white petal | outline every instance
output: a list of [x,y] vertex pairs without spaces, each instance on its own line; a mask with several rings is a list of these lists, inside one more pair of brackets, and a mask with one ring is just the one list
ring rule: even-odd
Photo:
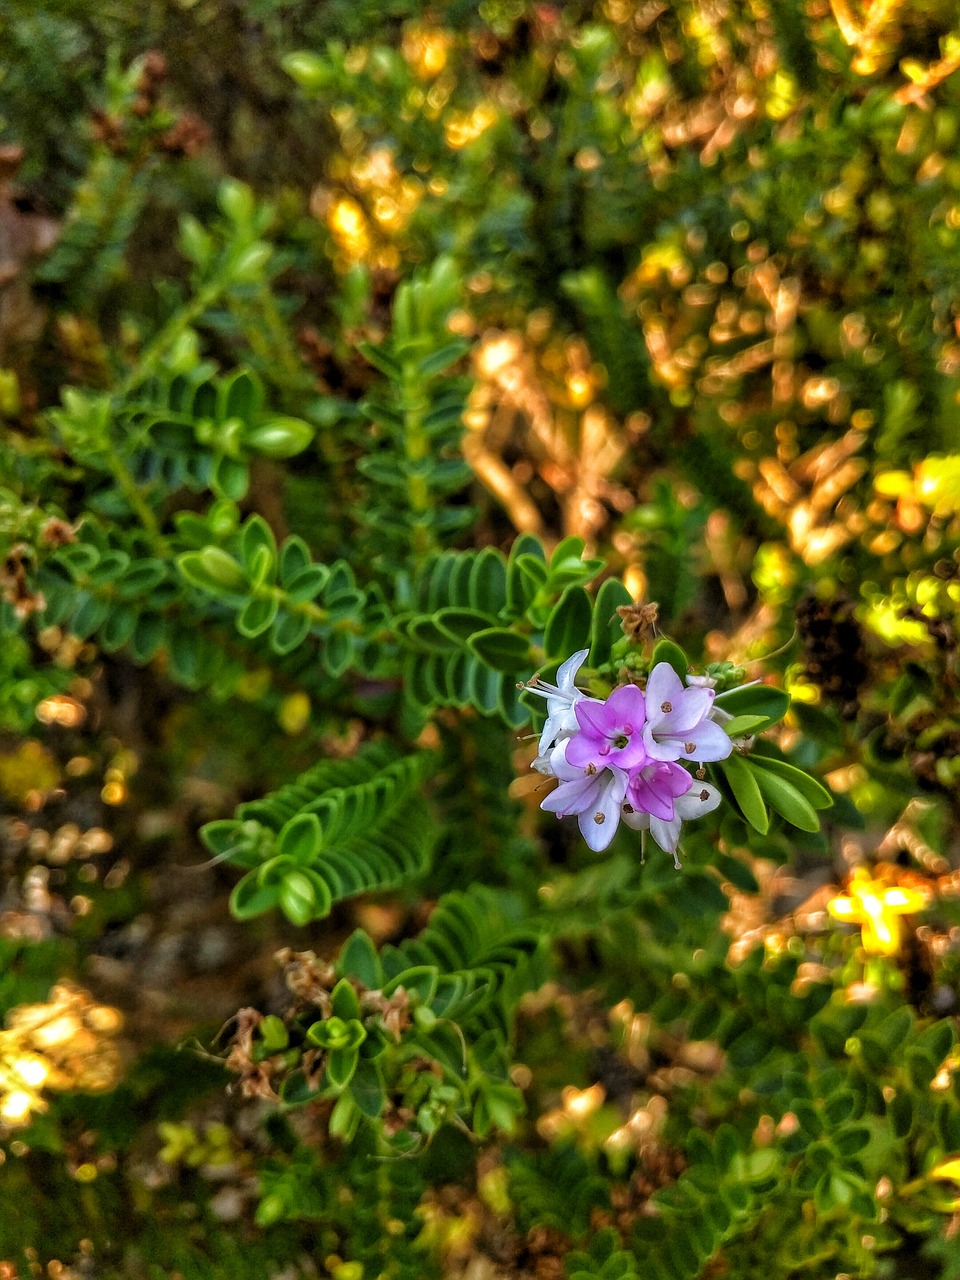
[[559,666],[557,673],[557,683],[562,690],[569,693],[574,691],[573,686],[574,677],[588,655],[589,649],[583,649],[574,653]]
[[[693,728],[685,738],[683,758],[699,762],[711,762],[726,759],[732,752],[732,741],[723,729],[712,720],[705,720]],[[686,752],[687,744],[694,744],[693,752]]]
[[721,794],[716,788],[709,784],[695,781],[691,790],[674,800],[675,812],[683,821],[697,818],[716,809],[721,804]]
[[627,812],[621,809],[621,820],[634,830],[643,831],[650,829],[650,815],[642,811],[634,810],[631,812]]
[[609,846],[616,832],[621,816],[621,810],[626,790],[627,776],[623,771],[611,768],[596,776],[602,780],[600,790],[595,803],[579,814],[580,831],[593,852],[601,852]]
[[666,852],[675,855],[681,833],[682,819],[675,814],[674,818],[669,821],[654,817],[650,819],[650,831],[657,844]]
[[673,703],[686,691],[673,668],[667,662],[661,662],[654,667],[649,676],[646,687],[646,702],[648,723],[657,723],[663,714],[660,709],[664,703]]

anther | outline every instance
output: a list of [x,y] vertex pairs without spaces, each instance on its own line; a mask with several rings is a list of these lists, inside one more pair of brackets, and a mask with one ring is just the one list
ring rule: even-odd
[[709,793],[707,789],[704,789],[700,791],[699,797],[701,801],[705,801],[709,799]]
[[595,775],[597,773],[597,769],[596,765],[591,762],[585,768],[585,773],[589,776]]
[[598,812],[593,815],[593,819],[596,824],[601,825],[605,822],[605,816],[602,812]]
[[624,803],[622,806],[622,811],[627,814],[633,814],[635,811],[634,807],[628,803]]
[[687,754],[692,754],[696,748],[696,743],[689,742],[684,745],[684,749]]
[[669,714],[673,709],[672,704],[668,701],[666,701],[661,704],[661,713]]

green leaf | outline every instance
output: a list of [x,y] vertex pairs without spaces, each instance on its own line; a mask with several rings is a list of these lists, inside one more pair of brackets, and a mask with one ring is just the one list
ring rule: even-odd
[[321,651],[321,657],[325,667],[332,676],[340,676],[350,665],[353,660],[355,647],[354,637],[347,632],[335,631],[328,636]]
[[259,886],[255,872],[251,871],[240,880],[230,895],[230,910],[237,920],[247,920],[274,908],[278,904],[279,889],[277,885]]
[[548,657],[552,659],[563,659],[585,646],[589,639],[593,613],[590,599],[582,585],[571,584],[564,591],[560,599],[551,612],[545,629],[544,646]]
[[270,628],[278,612],[278,601],[274,598],[255,597],[248,600],[236,621],[237,630],[244,636],[248,638],[255,638]]
[[[460,642],[458,636],[440,626],[435,616],[425,615],[417,615],[408,619],[404,626],[404,630],[408,638],[415,646],[428,652],[445,654],[452,653]],[[449,611],[452,616],[460,614],[461,610],[457,609]],[[449,612],[442,609],[443,613]]]
[[341,975],[351,975],[368,988],[375,989],[381,986],[383,981],[383,973],[378,954],[368,934],[363,929],[356,929],[341,949],[336,965],[337,972]]
[[329,1050],[326,1060],[326,1077],[332,1087],[338,1091],[344,1090],[350,1082],[357,1068],[359,1059],[358,1049],[349,1047]]
[[346,1143],[351,1142],[356,1133],[362,1116],[350,1092],[342,1092],[331,1113],[328,1126],[331,1136],[339,1139]]
[[303,538],[296,535],[291,535],[285,539],[280,549],[279,572],[280,581],[286,588],[300,574],[311,566],[311,556],[309,548]]
[[218,497],[238,501],[246,495],[249,483],[249,472],[246,464],[239,460],[221,454],[215,460],[211,477],[211,487]]
[[280,655],[288,654],[299,647],[307,637],[311,628],[311,620],[305,615],[281,611],[274,622],[269,644],[274,652]]
[[651,658],[651,669],[662,662],[666,662],[673,670],[683,682],[689,670],[689,662],[683,650],[673,642],[667,639],[660,639],[655,646]]
[[[357,351],[375,368],[382,373],[392,381],[399,382],[403,376],[403,370],[398,361],[383,348],[366,342],[357,342],[356,347]],[[285,67],[290,61],[290,57],[284,60]],[[299,57],[305,57],[309,55],[295,55]]]
[[595,668],[606,662],[610,659],[612,645],[622,634],[621,620],[616,612],[618,608],[632,604],[632,597],[622,582],[614,578],[609,578],[601,584],[596,596],[591,624],[589,664]]
[[871,1131],[863,1125],[842,1130],[831,1139],[833,1145],[842,1156],[851,1156],[864,1149],[871,1142]]
[[[539,540],[531,534],[523,534],[514,542],[509,555],[507,567],[507,599],[506,608],[509,615],[519,617],[525,614],[547,576],[545,552]],[[531,562],[538,562],[540,575],[539,581],[529,567]]]
[[377,1119],[381,1114],[386,1102],[386,1092],[382,1073],[377,1063],[367,1059],[359,1059],[350,1084],[350,1093],[361,1114],[371,1119]]
[[85,639],[99,629],[108,617],[110,610],[110,601],[81,591],[78,602],[68,625],[69,632],[81,639]]
[[[220,382],[217,418],[220,422],[235,417],[249,423],[259,410],[263,400],[263,393],[261,385],[255,375],[246,370],[242,370]],[[237,203],[250,211],[243,216],[248,218],[252,213],[252,194],[247,187]],[[225,194],[225,185],[220,192],[221,201],[233,197]],[[234,184],[238,187],[244,184]]]
[[585,547],[584,539],[573,534],[561,540],[556,547],[549,561],[549,567],[552,572],[572,562],[580,563]]
[[260,423],[246,433],[244,442],[247,447],[267,457],[275,459],[285,459],[290,458],[304,451],[312,441],[315,429],[303,420],[287,416],[277,416]]
[[470,573],[468,588],[471,605],[475,609],[490,616],[493,622],[505,605],[507,598],[507,570],[502,554],[494,549],[487,546],[477,555]]
[[313,862],[323,848],[323,831],[316,813],[302,813],[294,816],[283,826],[277,838],[276,849],[277,855],[290,858],[294,861],[303,865],[307,865]]
[[815,809],[826,809],[833,805],[834,799],[831,793],[817,780],[804,771],[789,763],[768,755],[767,751],[771,749],[765,744],[758,744],[757,749],[751,753],[751,760],[764,769],[779,776],[801,794],[810,806]]
[[753,772],[748,766],[743,758],[736,754],[731,754],[726,760],[719,762],[717,766],[726,779],[742,813],[750,825],[761,834],[766,834],[769,828],[769,819],[759,786]]
[[167,566],[159,559],[145,559],[133,562],[117,585],[117,594],[124,598],[131,598],[148,594],[167,577]]
[[434,614],[432,620],[435,626],[448,638],[458,643],[464,643],[473,635],[480,631],[488,629],[495,620],[492,616],[474,609],[454,608],[444,608]]
[[281,1018],[274,1015],[267,1015],[262,1020],[257,1028],[258,1034],[264,1048],[268,1054],[274,1054],[286,1048],[289,1042],[289,1035],[286,1027]]
[[257,572],[263,573],[262,565],[265,555],[272,574],[275,570],[278,562],[276,541],[269,525],[259,514],[254,514],[244,524],[240,538],[241,559],[248,577],[253,578]]
[[736,715],[729,722],[724,722],[722,726],[725,732],[732,738],[744,736],[756,729],[767,724],[767,717],[751,715]]
[[422,377],[428,377],[442,372],[447,369],[462,357],[470,348],[471,343],[461,338],[440,348],[421,360],[417,366],[417,374]]
[[734,715],[754,715],[763,716],[771,726],[782,719],[791,705],[789,696],[785,691],[766,684],[757,684],[748,686],[741,686],[717,695],[715,705]]
[[423,1005],[428,1005],[436,993],[438,980],[438,968],[434,965],[418,965],[404,970],[384,986],[383,993],[386,997],[393,994],[400,986],[410,995],[416,994]]
[[914,1112],[912,1098],[906,1089],[901,1088],[887,1105],[888,1113],[890,1117],[892,1132],[897,1139],[902,1139],[909,1135],[913,1126]]
[[531,667],[530,646],[528,639],[507,628],[489,628],[473,634],[468,641],[469,648],[484,662],[495,670],[510,673],[520,672]]
[[128,643],[136,627],[137,615],[134,609],[126,605],[115,603],[100,631],[98,644],[107,652],[115,652]]
[[185,552],[177,558],[177,567],[184,578],[192,585],[213,593],[230,592],[242,588],[245,581],[240,565],[226,552],[215,546],[209,546],[200,551]]
[[280,882],[278,898],[279,905],[293,924],[302,925],[329,914],[332,903],[331,894],[324,880],[316,874],[307,870],[301,869],[287,873]]
[[329,570],[326,565],[312,564],[303,569],[288,581],[285,588],[287,596],[292,603],[305,603],[313,601],[325,587],[329,578]]
[[360,1007],[358,998],[354,987],[347,977],[342,977],[331,993],[331,1007],[334,1014],[345,1022],[360,1019]]
[[222,819],[209,822],[200,828],[200,836],[207,849],[217,856],[222,856],[237,846],[241,835],[242,823],[235,819]]
[[164,618],[158,614],[144,614],[138,619],[135,631],[131,642],[131,653],[135,662],[144,665],[150,661],[156,654],[162,642],[164,634]]
[[755,766],[751,757],[746,762],[758,784],[761,793],[771,808],[793,825],[804,831],[815,832],[819,830],[820,824],[816,813],[800,792],[787,781],[776,774]]

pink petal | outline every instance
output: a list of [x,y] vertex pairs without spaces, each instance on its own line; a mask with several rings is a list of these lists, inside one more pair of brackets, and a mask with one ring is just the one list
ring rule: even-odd
[[607,738],[615,728],[615,719],[609,711],[607,703],[588,701],[576,702],[574,709],[576,716],[582,730],[594,737]]
[[582,769],[593,763],[599,768],[605,767],[605,758],[599,754],[599,747],[606,744],[606,739],[599,740],[586,732],[581,732],[566,741],[566,759],[569,764]]
[[607,700],[606,706],[615,716],[615,723],[618,727],[630,723],[637,731],[641,728],[646,718],[644,694],[636,685],[626,685],[616,688]]

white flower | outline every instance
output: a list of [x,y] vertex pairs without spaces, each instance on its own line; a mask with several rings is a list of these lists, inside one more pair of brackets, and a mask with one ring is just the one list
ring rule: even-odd
[[708,783],[695,783],[686,794],[673,799],[674,816],[670,821],[636,810],[621,812],[622,820],[635,830],[649,830],[654,840],[664,851],[672,854],[678,870],[680,865],[677,853],[683,822],[695,819],[717,808],[722,800],[719,791]]
[[549,766],[551,773],[560,779],[560,784],[542,802],[540,808],[555,813],[560,818],[570,814],[577,814],[581,833],[589,848],[595,852],[601,852],[609,846],[618,827],[628,781],[628,773],[614,766],[598,769],[592,764],[585,767],[572,766],[567,762],[565,752],[567,743],[563,741],[554,748],[550,755]]
[[[535,677],[523,687],[547,700],[547,719],[541,734],[538,747],[538,761],[541,761],[552,745],[578,732],[580,728],[574,709],[577,703],[583,701],[595,702],[574,685],[574,678],[588,655],[588,648],[576,652],[563,662],[557,671],[557,684],[552,684]],[[533,767],[542,772],[549,772],[536,761]]]

